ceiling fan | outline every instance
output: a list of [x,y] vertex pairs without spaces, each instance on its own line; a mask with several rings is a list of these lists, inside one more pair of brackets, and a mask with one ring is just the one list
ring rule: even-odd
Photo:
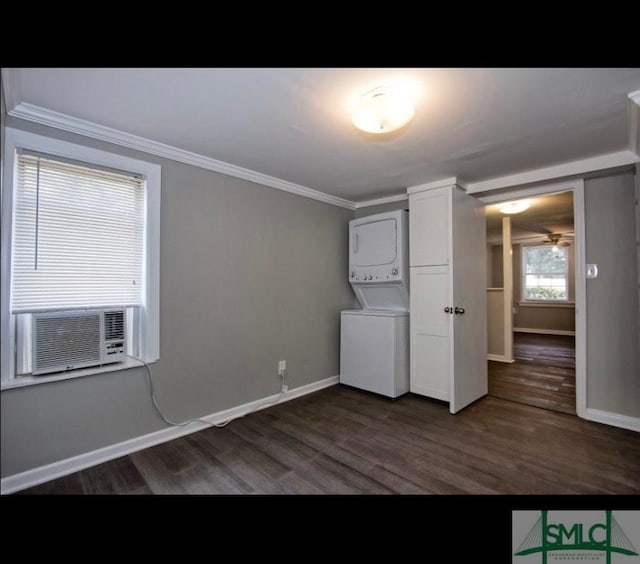
[[514,241],[522,244],[534,244],[553,245],[555,251],[560,247],[570,246],[574,238],[574,232],[554,233],[550,231],[543,236],[545,237],[541,239],[541,235],[533,236],[529,236],[514,238]]
[[571,241],[565,239],[573,239],[573,233],[549,233],[546,238],[542,242],[542,244],[548,244],[552,245],[556,248],[558,247],[562,247],[571,245]]

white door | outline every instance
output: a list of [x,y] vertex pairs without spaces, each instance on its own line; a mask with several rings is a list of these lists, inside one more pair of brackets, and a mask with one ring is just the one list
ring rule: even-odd
[[486,223],[484,206],[477,200],[456,187],[453,191],[452,216],[453,220],[452,239],[452,303],[454,307],[453,324],[452,360],[453,364],[452,376],[450,384],[450,412],[455,413],[488,393],[487,360],[486,267]]
[[410,391],[423,395],[446,401],[450,400],[451,345],[451,316],[443,310],[449,303],[450,284],[449,267],[445,265],[429,267],[412,267],[410,275],[410,311],[411,318],[410,341]]

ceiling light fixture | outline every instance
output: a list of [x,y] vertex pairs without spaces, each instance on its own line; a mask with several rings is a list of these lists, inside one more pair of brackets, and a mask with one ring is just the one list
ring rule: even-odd
[[358,128],[369,133],[386,133],[396,130],[410,121],[415,113],[415,108],[410,96],[397,87],[387,86],[380,86],[364,94],[361,98],[358,106],[352,116],[352,122]]
[[516,201],[506,202],[499,205],[498,209],[501,213],[508,214],[515,214],[520,213],[525,210],[529,208],[531,204],[530,200],[520,200]]

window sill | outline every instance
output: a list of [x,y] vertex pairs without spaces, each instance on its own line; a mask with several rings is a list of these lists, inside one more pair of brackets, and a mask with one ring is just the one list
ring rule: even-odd
[[3,382],[0,388],[1,391],[16,388],[71,379],[127,369],[131,368],[144,366],[143,362],[128,358],[121,362],[94,367],[78,369],[65,372],[54,373],[49,375],[35,376],[28,375],[13,378],[6,382]]
[[575,308],[575,302],[550,302],[542,301],[521,301],[517,303],[521,307],[540,307],[563,308]]

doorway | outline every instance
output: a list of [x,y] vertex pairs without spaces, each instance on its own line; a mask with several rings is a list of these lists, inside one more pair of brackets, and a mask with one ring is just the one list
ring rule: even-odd
[[577,411],[576,388],[576,319],[575,312],[576,292],[574,194],[572,189],[530,197],[522,200],[528,207],[516,213],[505,213],[501,203],[487,205],[487,294],[489,347],[488,366],[488,383],[489,395],[551,410],[575,415]]

